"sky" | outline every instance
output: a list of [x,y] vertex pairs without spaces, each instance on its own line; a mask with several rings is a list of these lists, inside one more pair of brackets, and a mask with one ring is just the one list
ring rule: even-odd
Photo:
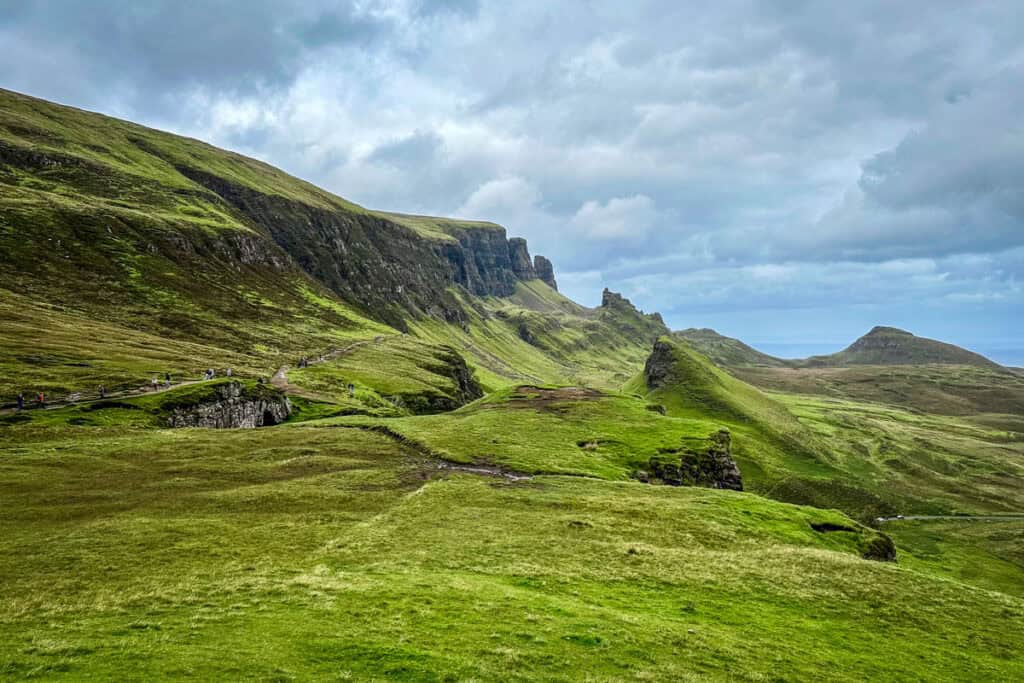
[[878,323],[976,348],[1008,363],[1024,365],[1024,7],[1018,0],[713,1],[433,1],[208,0],[204,2],[0,0],[0,86],[198,138],[256,157],[370,208],[495,220],[553,261],[561,290],[583,304],[597,305],[603,286],[621,292],[647,311],[660,311],[672,328],[711,327],[766,348],[822,352],[839,349]]

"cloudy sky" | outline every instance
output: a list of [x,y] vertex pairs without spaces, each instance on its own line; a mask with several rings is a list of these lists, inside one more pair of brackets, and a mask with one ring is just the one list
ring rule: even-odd
[[0,86],[208,140],[263,159],[366,207],[495,220],[554,261],[561,289],[584,304],[596,304],[603,285],[622,292],[646,310],[660,310],[672,327],[711,326],[778,352],[797,342],[835,349],[879,323],[976,347],[1008,362],[1023,363],[1024,302],[1024,3],[1014,0],[759,1],[508,2],[415,0],[339,2],[250,0],[189,2],[0,0]]

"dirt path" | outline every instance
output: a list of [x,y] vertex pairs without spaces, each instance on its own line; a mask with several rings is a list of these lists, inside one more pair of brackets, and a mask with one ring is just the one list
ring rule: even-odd
[[[161,393],[182,387],[201,383],[208,380],[198,380],[186,380],[168,385],[161,383],[155,391],[148,385],[143,386],[138,389],[107,393],[103,399],[98,396],[91,398],[73,398],[77,394],[71,394],[71,398],[53,401],[48,400],[42,410],[54,410],[74,406],[88,405],[106,401],[137,397]],[[34,399],[30,400],[26,399],[24,412],[40,410]],[[0,408],[0,415],[9,414],[18,412],[16,407]]]
[[[286,365],[278,369],[271,378],[271,384],[276,387],[288,393],[303,395],[312,398],[316,397],[289,383],[287,374],[292,366]],[[363,340],[365,341],[356,342],[340,349],[334,349],[328,353],[318,357],[309,361],[308,365],[314,365],[332,360],[352,352],[354,349],[376,342],[373,340]]]
[[[88,405],[105,401],[132,398],[161,393],[186,386],[198,384],[210,380],[196,379],[173,383],[168,386],[161,382],[155,392],[150,385],[145,385],[140,388],[107,393],[105,397],[77,398],[81,394],[71,394],[69,398],[47,402],[42,410],[52,410],[75,406]],[[289,393],[302,394],[302,390],[289,384],[287,378],[287,372],[291,367],[286,365],[278,369],[271,379],[273,385]],[[311,360],[310,365],[328,361],[350,352],[357,347],[372,343],[375,340],[364,340],[339,349],[334,349],[316,360]],[[32,397],[26,397],[25,412],[40,410]],[[16,407],[0,408],[0,416],[18,412]],[[223,375],[214,379],[224,379]]]
[[901,521],[929,521],[942,520],[965,521],[1020,521],[1024,522],[1024,513],[1013,513],[1002,515],[903,515],[892,517],[881,517],[876,519],[877,522],[882,523]]

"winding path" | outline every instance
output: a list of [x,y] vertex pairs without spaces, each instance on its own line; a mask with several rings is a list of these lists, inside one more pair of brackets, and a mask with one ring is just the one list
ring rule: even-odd
[[[305,394],[314,398],[316,397],[290,384],[287,375],[292,366],[286,365],[279,368],[274,374],[271,379],[271,384],[276,387],[288,393],[295,393],[301,395]],[[355,349],[371,343],[375,343],[375,340],[363,340],[339,349],[334,349],[328,353],[318,357],[317,359],[309,361],[308,365],[313,365],[329,361],[350,353]]]
[[[42,410],[52,410],[75,406],[87,405],[112,400],[131,398],[162,393],[186,386],[199,384],[209,380],[195,379],[173,383],[168,386],[161,383],[155,391],[148,384],[139,388],[107,393],[104,398],[96,397],[83,399],[67,398],[60,400],[47,401]],[[310,365],[328,361],[348,353],[361,346],[375,342],[375,340],[364,340],[339,349],[335,349],[309,362]],[[301,390],[288,383],[287,372],[291,366],[285,365],[278,369],[272,377],[271,382],[274,386],[290,393],[301,393]],[[40,410],[33,397],[26,397],[25,412]],[[0,409],[0,416],[18,412],[17,407],[9,406]],[[224,379],[223,375],[215,379]],[[77,394],[70,394],[71,398]]]

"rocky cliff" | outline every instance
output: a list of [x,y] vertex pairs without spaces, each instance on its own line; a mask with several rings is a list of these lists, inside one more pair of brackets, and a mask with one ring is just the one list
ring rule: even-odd
[[696,486],[743,491],[743,486],[740,471],[731,454],[731,436],[728,430],[722,429],[709,436],[704,447],[685,445],[678,449],[664,450],[657,456],[651,459],[648,465],[649,472],[638,473],[641,479],[655,478],[666,484],[676,486]]
[[453,221],[447,231],[453,241],[427,240],[409,228],[382,215],[313,206],[284,197],[261,193],[197,169],[178,167],[179,172],[212,191],[266,235],[311,276],[373,316],[404,330],[403,320],[408,313],[423,313],[450,321],[461,318],[457,303],[447,290],[453,284],[462,286],[473,295],[505,297],[514,294],[517,281],[538,279],[525,238],[509,238],[501,226],[461,227]]
[[534,269],[539,279],[540,279],[553,289],[557,291],[558,289],[554,274],[553,266],[550,260],[545,257],[540,255],[536,255],[534,261]]
[[191,402],[183,401],[176,405],[169,407],[167,421],[168,427],[251,428],[277,425],[287,419],[291,412],[291,403],[285,395],[269,387],[248,387],[239,381],[221,383],[211,386],[204,396],[193,398]]

